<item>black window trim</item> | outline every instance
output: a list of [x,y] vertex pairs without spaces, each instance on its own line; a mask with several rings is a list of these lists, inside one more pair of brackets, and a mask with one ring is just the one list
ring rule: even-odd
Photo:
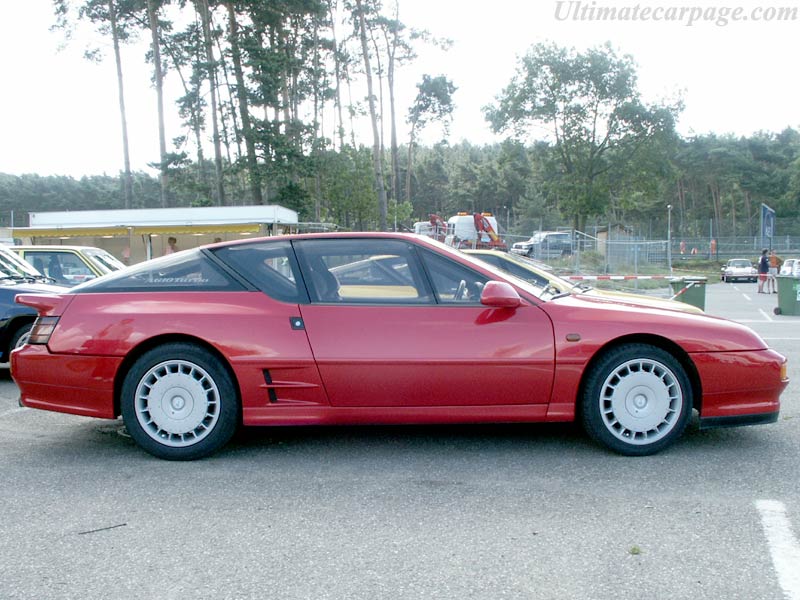
[[288,245],[287,257],[293,262],[292,269],[296,278],[297,301],[287,301],[276,298],[256,283],[252,282],[218,257],[215,252],[233,247],[228,245],[212,249],[201,247],[201,251],[212,257],[215,263],[220,265],[238,281],[245,285],[249,291],[257,291],[264,294],[274,301],[283,303],[304,305],[310,303],[309,294],[303,277],[299,259],[291,240],[279,239],[272,240],[259,238],[246,243],[234,245],[236,247],[259,246],[264,244],[275,245]]

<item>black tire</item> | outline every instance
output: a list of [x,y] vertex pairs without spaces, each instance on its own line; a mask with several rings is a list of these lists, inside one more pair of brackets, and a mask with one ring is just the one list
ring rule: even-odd
[[691,386],[684,368],[671,354],[656,347],[644,344],[628,344],[608,351],[595,363],[586,377],[581,403],[583,426],[590,437],[614,451],[627,456],[642,456],[657,453],[675,442],[683,433],[691,417],[693,403]]
[[127,372],[121,390],[121,411],[127,430],[136,443],[153,456],[169,460],[193,460],[211,455],[230,440],[237,428],[240,408],[236,388],[228,371],[212,353],[198,346],[187,343],[170,343],[155,348],[142,355]]
[[8,351],[8,355],[10,358],[10,353],[16,348],[25,344],[26,343],[33,326],[33,322],[29,322],[24,324],[17,329],[10,340]]

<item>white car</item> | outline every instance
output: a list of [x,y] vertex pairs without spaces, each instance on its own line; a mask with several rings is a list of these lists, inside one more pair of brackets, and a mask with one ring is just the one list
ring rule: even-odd
[[793,275],[797,276],[800,271],[800,259],[789,258],[784,260],[779,272],[780,275],[787,275],[791,276]]
[[544,258],[554,258],[571,254],[572,252],[572,235],[568,232],[543,231],[534,233],[530,239],[523,242],[514,243],[511,249],[513,253],[539,259]]
[[723,282],[742,281],[748,281],[753,282],[757,281],[758,274],[756,269],[749,259],[738,258],[728,260],[727,264],[722,269],[721,279]]

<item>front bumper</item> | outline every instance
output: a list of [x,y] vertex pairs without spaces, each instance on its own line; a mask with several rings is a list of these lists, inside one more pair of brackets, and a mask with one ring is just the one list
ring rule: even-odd
[[703,430],[707,429],[733,427],[776,423],[778,420],[780,411],[768,413],[762,413],[722,417],[701,417],[699,421],[699,429]]

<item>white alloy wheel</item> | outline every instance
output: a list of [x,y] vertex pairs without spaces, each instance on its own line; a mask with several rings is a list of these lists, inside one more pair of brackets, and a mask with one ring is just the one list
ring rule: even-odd
[[20,348],[27,344],[31,334],[31,330],[29,329],[16,339],[13,350],[14,349]]
[[601,419],[610,434],[622,442],[635,445],[647,445],[659,441],[670,433],[681,420],[684,403],[681,387],[675,374],[671,369],[659,361],[648,358],[639,358],[623,362],[611,372],[602,384],[599,397]]
[[161,445],[174,448],[181,448],[196,444],[205,438],[213,431],[220,416],[220,394],[217,384],[208,372],[196,364],[186,360],[172,359],[157,364],[148,370],[140,379],[135,391],[134,404],[136,419],[144,432]]
[[11,338],[8,350],[9,352],[22,347],[27,344],[33,327],[33,322],[27,323],[18,328]]

